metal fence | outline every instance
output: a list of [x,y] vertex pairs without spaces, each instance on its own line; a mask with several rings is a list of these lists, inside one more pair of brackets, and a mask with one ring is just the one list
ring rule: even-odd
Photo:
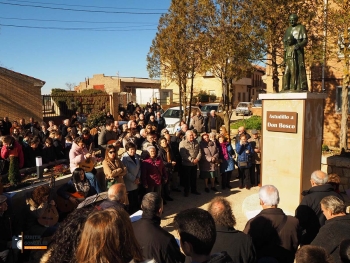
[[95,112],[108,111],[111,109],[111,95],[106,94],[96,95],[88,95],[70,94],[65,95],[42,95],[42,108],[43,118],[48,117],[58,117],[69,118],[78,111],[81,114],[87,115]]

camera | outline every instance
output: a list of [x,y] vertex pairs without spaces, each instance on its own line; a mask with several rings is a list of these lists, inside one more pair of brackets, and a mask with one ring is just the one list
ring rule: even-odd
[[12,239],[12,249],[18,249],[22,250],[23,246],[22,236],[20,235],[16,236],[13,236]]

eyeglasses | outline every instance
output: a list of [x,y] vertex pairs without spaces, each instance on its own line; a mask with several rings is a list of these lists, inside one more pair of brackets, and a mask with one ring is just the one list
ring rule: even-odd
[[116,151],[110,151],[109,154],[117,153],[116,152]]
[[167,131],[162,132],[165,134],[166,134],[170,133]]

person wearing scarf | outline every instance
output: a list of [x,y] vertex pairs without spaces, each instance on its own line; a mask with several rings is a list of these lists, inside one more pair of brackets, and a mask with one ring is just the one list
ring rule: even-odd
[[234,170],[235,166],[234,164],[235,152],[225,136],[221,134],[218,136],[219,148],[220,167],[220,171],[222,178],[222,188],[223,190],[227,188],[231,190],[230,182],[233,169]]
[[107,186],[107,190],[112,185],[116,183],[124,183],[123,177],[127,174],[127,170],[125,166],[117,156],[119,148],[113,145],[108,145],[106,149],[105,158],[103,162],[102,161],[103,169],[104,173],[106,177]]
[[157,156],[156,148],[154,146],[150,146],[147,148],[148,154],[149,152],[149,157],[142,162],[141,177],[141,181],[143,186],[146,190],[147,193],[152,192],[157,192],[160,196],[161,194],[161,190],[162,182],[166,183],[168,179],[168,176],[165,167],[161,158]]
[[205,192],[209,193],[208,180],[210,179],[211,186],[211,190],[215,192],[219,191],[215,188],[215,180],[217,164],[218,164],[219,153],[215,142],[209,139],[209,135],[208,134],[204,134],[203,133],[201,143],[200,141],[201,157],[199,164],[200,175],[205,181]]
[[[173,173],[174,166],[176,165],[175,157],[172,152],[172,150],[165,137],[161,137],[159,140],[158,146],[159,150],[158,156],[162,159],[163,163],[168,174],[168,177],[171,178]],[[163,184],[162,191],[162,197],[164,201],[163,203],[166,204],[166,201],[174,201],[172,200],[174,199],[169,196],[170,189],[169,188],[169,179],[167,182]]]
[[78,193],[85,198],[96,194],[97,193],[94,187],[91,187],[90,181],[88,180],[84,171],[82,168],[77,168],[73,171],[71,180],[69,181],[65,184],[60,187],[57,191],[57,195],[67,200],[76,205],[83,200],[79,200],[72,196],[71,194]]
[[250,143],[248,143],[246,134],[242,134],[240,135],[240,139],[241,140],[236,143],[236,151],[238,155],[237,161],[240,172],[240,184],[239,188],[241,189],[245,186],[248,191],[251,187],[250,169],[252,162],[252,157],[253,151]]

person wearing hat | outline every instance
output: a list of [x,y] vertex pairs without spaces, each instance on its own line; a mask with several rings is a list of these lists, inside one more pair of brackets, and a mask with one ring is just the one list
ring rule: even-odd
[[260,178],[261,158],[261,148],[262,142],[257,130],[253,129],[254,130],[251,130],[252,137],[247,141],[250,143],[253,150],[251,170],[251,181],[253,186],[258,186],[260,183]]

